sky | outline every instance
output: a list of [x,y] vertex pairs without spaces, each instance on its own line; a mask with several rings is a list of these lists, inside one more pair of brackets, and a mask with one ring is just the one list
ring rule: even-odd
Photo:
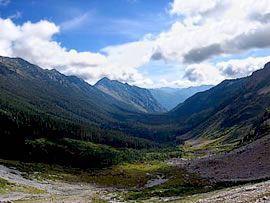
[[150,88],[167,87],[185,87],[207,84],[215,85],[226,79],[231,79],[248,76],[254,71],[263,67],[266,62],[270,61],[270,0],[264,0],[163,0],[42,0],[0,0],[0,56],[20,57],[45,69],[55,69],[66,75],[75,75],[92,84],[104,77],[142,87]]

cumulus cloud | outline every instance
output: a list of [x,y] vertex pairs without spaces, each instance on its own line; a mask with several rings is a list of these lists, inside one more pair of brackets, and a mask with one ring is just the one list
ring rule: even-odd
[[125,44],[114,46],[107,47],[101,50],[103,52],[108,56],[109,63],[116,64],[121,64],[128,67],[133,67],[137,68],[146,63],[149,62],[153,52],[155,46],[155,42],[151,40],[145,39],[143,39],[143,40]]
[[270,56],[266,57],[249,57],[245,59],[235,59],[224,62],[220,62],[216,64],[209,63],[193,64],[187,66],[182,82],[186,80],[190,82],[190,84],[194,85],[209,84],[215,85],[219,83],[225,79],[231,79],[244,77],[250,75],[255,71],[264,67],[265,64],[270,61]]
[[270,19],[269,21],[270,11],[270,4],[268,0],[262,0],[256,4],[251,0],[191,0],[187,1],[183,0],[174,0],[171,6],[170,14],[174,15],[178,15],[182,16],[182,20],[175,23],[169,31],[162,33],[157,37],[156,42],[159,49],[152,59],[161,58],[156,56],[161,56],[165,60],[174,60],[190,64],[195,63],[199,63],[215,57],[223,56],[224,54],[229,55],[237,53],[241,53],[257,49],[263,49],[269,47]]
[[219,1],[220,2],[222,1],[214,0],[203,0],[205,1],[197,0],[188,0],[190,1],[182,0],[175,0],[172,4],[171,6],[172,8],[170,12],[172,14],[184,15],[188,16],[201,14],[214,9],[217,5]]
[[270,40],[269,36],[270,30],[270,25],[266,26],[256,30],[252,30],[246,33],[243,33],[229,40],[225,40],[225,41],[219,44],[215,43],[205,47],[195,48],[191,50],[183,56],[184,60],[182,60],[186,63],[199,63],[205,60],[210,59],[216,56],[218,56],[222,54],[230,54],[237,53],[246,52],[253,49],[258,49],[269,48],[270,46]]
[[249,19],[251,20],[258,21],[262,23],[269,23],[270,21],[270,13],[263,14],[259,13],[253,13],[249,15]]
[[269,36],[270,30],[270,25],[268,25],[258,29],[250,30],[249,32],[241,34],[237,36],[233,39],[227,42],[225,40],[224,46],[227,46],[227,52],[229,52],[229,49],[233,50],[238,50],[240,51],[254,49],[266,48],[270,46],[270,40]]
[[164,57],[161,51],[157,51],[153,53],[151,57],[151,60],[160,60],[164,59]]
[[270,61],[270,56],[266,57],[249,57],[245,59],[237,60],[230,60],[226,62],[221,62],[216,64],[217,69],[221,72],[221,74],[225,76],[227,78],[238,78],[250,75],[250,74],[256,70],[263,68],[266,63]]
[[[254,0],[175,0],[171,3],[170,14],[180,16],[169,30],[156,34],[148,34],[140,40],[116,46],[109,46],[101,49],[99,53],[85,52],[79,52],[67,49],[58,42],[54,40],[54,36],[79,26],[90,18],[89,13],[83,14],[58,26],[51,22],[43,21],[35,23],[27,22],[21,25],[15,25],[11,19],[0,19],[0,55],[22,57],[44,68],[55,68],[69,75],[77,75],[92,84],[105,75],[109,78],[144,86],[153,84],[152,80],[143,76],[139,71],[140,67],[152,61],[156,63],[171,63],[176,65],[185,64],[180,72],[184,72],[183,77],[178,80],[167,81],[167,85],[186,85],[215,84],[226,78],[242,77],[261,67],[268,58],[251,58],[240,60],[231,60],[214,64],[209,63],[209,59],[217,59],[221,62],[223,56],[229,57],[234,54],[241,54],[249,51],[260,50],[270,47],[270,40],[269,36],[270,30],[270,5],[269,0],[260,0],[254,4]],[[0,0],[0,4],[7,1]]]
[[184,54],[184,63],[198,63],[205,60],[217,55],[218,55],[223,52],[222,51],[221,46],[218,44],[213,44],[206,47],[196,48],[191,50],[186,54]]
[[[150,56],[145,56],[145,52],[142,53],[138,50],[144,49],[148,47],[147,43],[136,43],[113,49],[109,47],[103,50],[110,55],[106,56],[100,53],[84,52],[78,52],[72,49],[68,50],[59,43],[53,40],[53,36],[59,34],[60,30],[60,27],[51,22],[43,20],[36,23],[27,22],[20,26],[13,23],[11,19],[0,19],[0,26],[2,30],[0,33],[0,55],[16,57],[21,57],[43,68],[50,69],[58,69],[63,73],[69,75],[75,75],[82,78],[92,84],[104,76],[121,81],[139,84],[143,86],[151,83],[151,80],[143,77],[135,68],[147,61]],[[132,46],[132,50],[137,48],[139,53],[135,55],[130,50],[128,46]],[[121,62],[120,58],[124,59]]]
[[203,64],[195,64],[189,65],[186,69],[186,71],[184,77],[188,79],[190,81],[197,84],[216,84],[225,79],[220,72],[214,65],[205,63]]
[[163,78],[158,81],[156,86],[159,87],[188,87],[192,86],[209,85],[216,85],[222,81],[226,78],[220,70],[216,68],[215,64],[207,63],[203,63],[201,64],[192,64],[186,67],[184,72],[182,76],[178,76],[178,79],[174,78],[170,80]]

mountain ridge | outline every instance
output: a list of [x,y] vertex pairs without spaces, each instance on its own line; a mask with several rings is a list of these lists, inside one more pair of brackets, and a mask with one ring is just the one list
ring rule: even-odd
[[94,86],[105,93],[111,96],[120,101],[124,102],[133,106],[142,112],[149,113],[157,113],[164,112],[167,110],[163,107],[162,107],[152,95],[150,91],[144,88],[141,88],[136,86],[132,86],[126,83],[122,83],[118,81],[114,80],[110,80],[106,77],[104,77],[95,84]]
[[[97,83],[96,86],[108,88],[109,94],[91,85],[76,77],[64,75],[55,70],[44,70],[21,59],[13,59],[0,57],[0,97],[1,115],[7,116],[11,114],[15,116],[9,118],[20,116],[20,112],[31,112],[36,121],[45,116],[62,121],[76,124],[75,130],[86,126],[94,132],[101,131],[113,135],[115,140],[118,135],[125,140],[138,138],[141,146],[150,141],[147,145],[152,146],[158,143],[182,143],[189,140],[207,140],[220,146],[230,145],[235,146],[240,143],[242,139],[255,129],[260,128],[259,122],[270,105],[270,63],[266,64],[263,69],[256,71],[250,76],[238,79],[226,80],[206,91],[197,93],[180,104],[171,111],[163,113],[144,113],[123,99],[131,98],[130,93],[134,94],[134,102],[143,90],[147,97],[150,92],[141,88],[122,83],[105,78]],[[78,130],[80,136],[94,136],[91,134],[83,135],[84,130]],[[124,94],[114,94],[119,92]],[[137,146],[133,142],[132,146]]]
[[[263,117],[265,113],[270,106],[270,63],[268,63],[261,69],[256,71],[251,75],[244,78],[224,81],[215,87],[203,93],[199,93],[188,99],[184,103],[179,105],[171,114],[176,114],[181,122],[180,128],[178,128],[178,139],[193,140],[216,140],[217,147],[219,145],[239,143],[246,136],[254,133],[254,129],[258,127],[258,123]],[[193,112],[189,110],[189,114],[185,114],[185,109],[188,109],[189,106],[193,106]],[[183,118],[185,115],[188,119]],[[197,106],[203,103],[204,105]]]

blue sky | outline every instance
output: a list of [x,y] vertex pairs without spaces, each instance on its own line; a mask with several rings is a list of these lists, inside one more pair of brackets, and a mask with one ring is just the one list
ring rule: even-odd
[[145,1],[141,0],[88,0],[56,0],[11,0],[8,6],[1,7],[1,18],[7,18],[14,15],[19,12],[20,17],[12,19],[14,22],[21,25],[27,21],[34,23],[44,19],[53,22],[57,25],[60,25],[62,30],[60,34],[54,36],[56,40],[60,42],[69,49],[75,49],[79,51],[91,51],[96,52],[109,45],[116,45],[138,40],[142,38],[148,33],[158,33],[163,30],[168,30],[173,22],[167,10],[169,4],[169,0],[149,0]]
[[197,86],[204,84],[216,84],[227,78],[236,78],[249,75],[253,71],[263,67],[263,64],[270,60],[270,37],[270,0],[263,0],[259,2],[254,0],[157,0],[56,0],[0,0],[0,26],[2,30],[0,34],[0,55],[14,57],[21,57],[44,68],[49,69],[55,68],[65,74],[78,76],[92,84],[103,77],[107,77],[143,87],[160,87],[164,86],[177,87]]

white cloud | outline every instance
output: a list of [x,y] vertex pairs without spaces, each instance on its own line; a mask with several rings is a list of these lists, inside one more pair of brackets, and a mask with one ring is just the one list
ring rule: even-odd
[[[148,79],[145,79],[134,67],[144,63],[135,61],[135,59],[130,61],[128,59],[132,57],[128,51],[125,56],[125,54],[120,48],[113,51],[108,48],[105,50],[112,55],[110,57],[99,53],[85,52],[78,52],[75,50],[68,50],[59,43],[53,40],[53,36],[60,32],[60,28],[53,23],[44,20],[36,23],[26,22],[22,26],[16,25],[9,19],[0,19],[0,26],[3,30],[0,34],[0,55],[8,56],[21,57],[43,68],[50,69],[54,68],[62,71],[60,72],[70,75],[75,75],[80,77],[93,84],[102,77],[106,76],[112,79],[144,85],[152,82]],[[118,61],[117,59],[123,55],[127,60]],[[140,47],[140,43],[132,45],[127,45],[129,46]],[[133,57],[144,57],[140,54]]]
[[[226,78],[233,78],[245,76],[262,66],[270,58],[251,58],[240,60],[231,60],[214,64],[208,61],[214,58],[222,62],[222,57],[245,53],[249,51],[263,50],[270,47],[270,41],[268,35],[270,28],[270,0],[261,0],[255,3],[253,0],[174,0],[171,4],[170,14],[180,16],[170,29],[157,34],[146,34],[141,40],[116,46],[109,46],[101,49],[100,53],[84,52],[78,52],[74,50],[68,50],[57,41],[53,40],[53,36],[67,30],[77,28],[90,19],[90,14],[86,13],[58,26],[51,22],[43,21],[36,23],[27,22],[20,26],[13,23],[11,19],[0,19],[0,55],[13,56],[19,56],[45,68],[56,68],[69,75],[76,75],[92,83],[105,76],[110,78],[143,86],[154,86],[151,78],[146,78],[139,72],[139,68],[152,60],[158,63],[173,63],[184,73],[182,78],[168,77],[161,81],[157,85],[181,86],[207,84],[216,84]],[[120,21],[119,25],[128,23]],[[171,82],[167,78],[174,78]],[[187,64],[183,66],[178,64]]]
[[[187,1],[183,0],[174,0],[171,6],[170,15],[180,15],[180,20],[174,23],[170,30],[162,33],[152,41],[156,45],[153,47],[158,47],[152,54],[151,60],[156,60],[173,61],[181,64],[186,63],[185,78],[181,78],[179,85],[188,84],[196,85],[203,84],[216,84],[226,78],[233,78],[247,76],[253,71],[263,66],[270,58],[251,58],[240,60],[234,60],[222,63],[214,64],[207,62],[209,59],[218,58],[220,62],[224,56],[229,57],[235,54],[247,53],[251,51],[263,50],[270,47],[270,41],[268,36],[270,28],[270,4],[269,0],[262,0],[258,3],[251,0],[191,0]],[[171,81],[163,84],[173,85]]]
[[[231,0],[191,0],[187,1],[183,0],[176,0],[172,3],[171,14],[182,15],[184,19],[175,23],[172,27],[170,31],[162,33],[157,37],[156,42],[159,47],[159,51],[164,59],[190,63],[197,62],[220,56],[244,52],[254,49],[267,47],[270,43],[266,39],[268,37],[262,37],[264,33],[269,33],[269,26],[264,24],[269,22],[266,18],[270,12],[270,4],[269,0],[261,0],[259,4],[254,6],[254,1],[246,0],[239,0],[235,1]],[[244,47],[246,46],[240,47],[244,44],[248,44],[251,46]],[[217,45],[220,46],[220,50],[216,51]],[[185,59],[186,54],[189,58],[189,61]],[[259,13],[262,15],[258,16],[254,15]],[[261,46],[265,43],[265,47]],[[250,18],[253,15],[253,20]],[[191,57],[194,56],[194,61]]]
[[226,62],[221,62],[216,64],[217,69],[221,72],[221,74],[225,76],[227,78],[238,78],[250,75],[250,74],[256,70],[263,68],[266,63],[270,61],[270,56],[266,57],[249,57],[245,59],[239,60],[230,60]]
[[208,84],[215,85],[219,83],[225,79],[231,79],[244,77],[250,75],[255,71],[264,67],[265,64],[270,61],[270,56],[265,57],[249,57],[245,59],[235,59],[224,62],[220,62],[216,64],[206,63],[189,65],[186,69],[183,81],[191,85],[196,86],[204,84]]
[[208,64],[205,63],[201,64],[195,64],[189,65],[186,69],[186,71],[184,77],[188,80],[198,85],[205,84],[216,84],[220,82],[225,79],[224,76],[222,76],[220,72],[216,67],[211,64]]
[[18,28],[10,19],[5,19],[7,20],[0,19],[0,27],[2,28],[0,34],[0,55],[7,56],[13,55],[12,54],[12,42],[17,39],[20,35],[20,32]]
[[143,39],[145,40],[125,44],[117,46],[115,46],[107,47],[101,50],[103,52],[107,54],[108,55],[108,59],[110,63],[119,63],[125,66],[138,67],[146,63],[150,60],[155,45],[153,41],[147,39]]
[[216,7],[217,3],[221,2],[220,1],[214,0],[187,0],[176,0],[171,4],[172,8],[170,12],[172,14],[184,15],[189,16],[201,14],[213,9]]

